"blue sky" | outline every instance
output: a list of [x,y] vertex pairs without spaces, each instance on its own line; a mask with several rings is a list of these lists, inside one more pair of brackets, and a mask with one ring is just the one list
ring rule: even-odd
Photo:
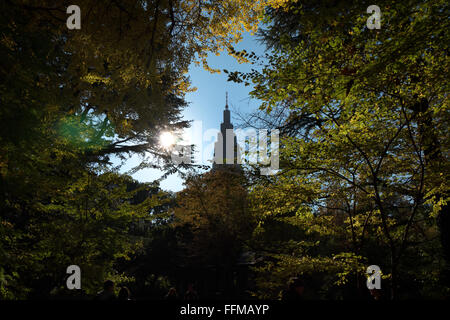
[[[186,99],[189,105],[183,112],[183,116],[185,120],[201,121],[203,134],[207,129],[219,129],[222,120],[225,103],[225,93],[228,92],[228,103],[231,110],[232,122],[236,124],[237,118],[233,111],[238,110],[242,113],[250,112],[259,106],[259,102],[253,99],[249,99],[249,93],[252,89],[251,85],[246,87],[242,84],[227,81],[227,74],[223,72],[219,74],[212,74],[201,67],[191,63],[189,71],[192,86],[197,88],[197,91],[186,94]],[[225,51],[220,56],[210,55],[208,58],[209,65],[213,68],[222,70],[225,69],[232,71],[249,71],[256,66],[248,64],[239,64],[233,57],[229,56]],[[245,49],[249,52],[253,51],[261,57],[264,53],[264,47],[258,43],[255,36],[245,33],[241,42],[235,46],[236,50],[241,50]],[[154,169],[142,169],[131,176],[137,180],[143,182],[151,182],[158,178],[163,174],[159,171]],[[170,190],[176,192],[183,189],[183,180],[175,174],[161,182],[161,188],[165,190]],[[139,158],[133,155],[125,164],[121,171],[124,172],[130,169],[139,163]],[[214,142],[211,137],[211,142],[207,142],[208,146]],[[213,156],[211,151],[209,159]],[[204,143],[203,147],[207,148]]]

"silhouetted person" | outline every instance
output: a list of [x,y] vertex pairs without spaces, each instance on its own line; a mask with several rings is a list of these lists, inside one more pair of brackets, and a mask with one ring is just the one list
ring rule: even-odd
[[283,291],[281,299],[284,301],[296,301],[304,299],[302,298],[304,290],[304,283],[301,279],[297,278],[291,278],[288,284],[288,289]]
[[176,289],[177,288],[171,287],[169,290],[169,291],[165,297],[166,300],[171,300],[173,301],[178,300],[178,295]]
[[97,294],[95,300],[104,301],[115,301],[116,299],[115,292],[114,294],[114,289],[115,285],[113,281],[109,280],[108,280],[104,282],[103,290]]
[[196,291],[194,290],[193,285],[194,284],[190,283],[188,284],[188,288],[184,296],[184,300],[198,300],[198,295]]
[[121,287],[121,288],[118,295],[118,300],[121,301],[127,301],[131,300],[131,296],[130,291],[127,287],[123,286],[125,287]]

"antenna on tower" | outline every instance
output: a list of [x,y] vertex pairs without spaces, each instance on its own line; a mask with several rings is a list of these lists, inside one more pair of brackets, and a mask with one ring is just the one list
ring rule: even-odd
[[228,109],[228,92],[226,92],[226,104],[225,109]]

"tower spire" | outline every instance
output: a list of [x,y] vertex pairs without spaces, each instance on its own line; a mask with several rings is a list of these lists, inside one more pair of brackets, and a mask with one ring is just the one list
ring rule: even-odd
[[228,92],[226,92],[226,102],[225,109],[228,109]]

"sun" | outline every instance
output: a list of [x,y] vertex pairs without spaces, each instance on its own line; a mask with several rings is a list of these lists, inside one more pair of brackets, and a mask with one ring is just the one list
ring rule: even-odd
[[172,147],[175,143],[175,136],[170,132],[162,132],[160,136],[160,143],[162,147],[167,148],[168,148]]

